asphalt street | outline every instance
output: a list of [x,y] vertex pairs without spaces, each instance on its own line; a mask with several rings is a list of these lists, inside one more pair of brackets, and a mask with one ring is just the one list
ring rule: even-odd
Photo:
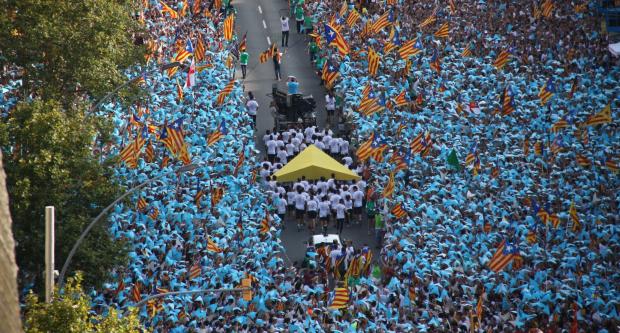
[[[286,80],[288,76],[294,76],[299,80],[299,91],[305,95],[313,95],[317,103],[316,113],[318,126],[324,129],[326,118],[324,103],[325,89],[320,84],[320,80],[313,70],[310,62],[307,48],[308,36],[296,34],[294,18],[290,18],[290,32],[288,48],[281,49],[281,28],[280,17],[289,13],[288,0],[234,0],[233,4],[237,10],[236,27],[236,32],[239,37],[247,32],[247,51],[250,56],[246,78],[243,82],[246,93],[252,90],[260,106],[257,115],[257,125],[256,146],[264,153],[262,138],[266,130],[271,130],[274,126],[274,120],[269,111],[270,96],[273,84],[277,84],[280,90],[286,91]],[[287,218],[285,223],[286,227],[281,233],[281,239],[286,251],[286,256],[293,262],[299,262],[303,259],[307,242],[311,235],[307,229],[298,232],[294,220]],[[360,248],[365,244],[375,246],[374,235],[368,235],[366,220],[360,225],[355,225],[344,228],[341,240],[351,240],[356,248]],[[281,66],[282,81],[276,81],[272,59],[261,65],[258,60],[259,54],[268,49],[271,42],[277,43],[278,48],[284,53]],[[335,227],[331,224],[328,232],[335,233]],[[238,67],[236,76],[239,80],[242,76]]]

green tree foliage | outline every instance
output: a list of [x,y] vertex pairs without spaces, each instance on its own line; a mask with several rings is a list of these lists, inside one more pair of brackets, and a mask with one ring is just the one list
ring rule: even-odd
[[83,292],[81,284],[82,280],[81,274],[77,274],[75,278],[69,278],[65,288],[65,293],[59,296],[51,303],[40,302],[36,294],[29,294],[26,299],[26,306],[24,314],[26,332],[36,333],[51,332],[74,332],[78,333],[87,332],[126,333],[141,332],[145,331],[139,322],[136,309],[131,309],[120,318],[118,311],[111,307],[106,317],[94,314],[90,306],[92,300]]
[[35,92],[44,99],[56,99],[66,106],[73,102],[76,97],[89,96],[95,99],[100,98],[126,80],[122,71],[143,61],[144,47],[135,45],[141,34],[139,23],[131,17],[132,7],[136,2],[132,0],[5,0],[2,7],[4,15],[0,15],[0,60],[1,66],[3,61],[23,68],[25,73],[23,82],[27,91]]
[[[44,265],[44,206],[53,205],[56,209],[56,262],[61,265],[81,232],[104,207],[111,203],[120,192],[118,185],[112,182],[111,169],[107,161],[100,162],[92,153],[91,148],[97,133],[109,133],[109,126],[96,117],[85,118],[83,105],[63,111],[59,102],[35,100],[30,103],[21,103],[12,112],[8,122],[0,124],[0,146],[3,150],[15,239],[17,244],[16,255],[19,268],[19,281],[22,286],[34,282],[38,291],[42,289],[42,273]],[[111,239],[104,221],[94,228],[76,253],[70,268],[84,271],[87,286],[97,286],[106,279],[108,270],[115,265],[123,265],[126,251],[123,243]]]

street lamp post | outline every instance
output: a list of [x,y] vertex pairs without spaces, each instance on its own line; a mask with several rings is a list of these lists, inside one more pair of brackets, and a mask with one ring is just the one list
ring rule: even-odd
[[101,211],[97,217],[86,227],[72,248],[65,261],[58,279],[59,291],[64,287],[64,278],[69,265],[79,246],[90,231],[102,218],[109,210],[126,197],[131,194],[147,185],[168,175],[175,173],[181,173],[194,170],[200,166],[196,164],[190,164],[178,168],[175,170],[165,173],[153,178],[149,179],[142,183],[130,189]]

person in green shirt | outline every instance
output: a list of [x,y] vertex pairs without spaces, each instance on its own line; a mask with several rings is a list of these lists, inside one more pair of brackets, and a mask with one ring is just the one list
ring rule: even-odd
[[371,197],[367,199],[366,204],[366,211],[368,223],[368,235],[371,235],[373,226],[374,226],[375,220],[376,211],[375,206],[375,198]]
[[384,223],[382,214],[375,214],[375,222],[376,240],[377,246],[376,244],[377,249],[382,247],[382,243],[385,230],[385,225]]
[[240,57],[239,59],[241,67],[243,79],[245,79],[246,78],[247,68],[248,63],[249,55],[245,49],[240,53]]
[[303,32],[304,34],[308,34],[312,33],[313,29],[313,22],[311,16],[306,16],[304,17]]
[[304,21],[304,12],[303,5],[298,4],[295,9],[295,15],[296,21],[297,33],[300,34],[301,32],[302,25]]
[[314,39],[309,43],[309,48],[310,59],[312,63],[316,58],[318,51],[318,46]]

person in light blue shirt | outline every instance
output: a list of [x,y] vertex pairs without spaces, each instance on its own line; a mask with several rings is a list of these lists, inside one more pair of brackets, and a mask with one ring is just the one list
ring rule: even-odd
[[291,76],[290,78],[289,76],[289,81],[287,82],[288,94],[297,94],[298,92],[299,87],[299,83],[296,79],[295,77]]

